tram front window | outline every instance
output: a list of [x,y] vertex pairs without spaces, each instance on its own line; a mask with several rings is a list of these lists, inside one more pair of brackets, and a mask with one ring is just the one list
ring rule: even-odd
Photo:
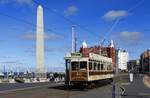
[[77,70],[79,66],[79,62],[71,62],[71,67],[72,71]]
[[80,70],[86,70],[87,66],[87,62],[85,61],[81,61],[80,64]]

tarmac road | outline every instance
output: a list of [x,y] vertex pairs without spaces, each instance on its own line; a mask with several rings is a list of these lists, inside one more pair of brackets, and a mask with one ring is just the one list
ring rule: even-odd
[[139,77],[134,77],[134,79],[133,83],[129,83],[131,84],[126,86],[126,90],[125,95],[127,95],[121,98],[150,98],[150,88],[146,87],[146,85],[144,85],[143,80],[143,75],[139,75]]
[[33,87],[42,86],[50,85],[50,82],[46,82],[42,83],[0,83],[0,92],[8,91],[20,89],[29,88]]
[[[112,98],[112,85],[107,83],[103,81],[100,83],[99,83],[100,85],[93,89],[81,88],[74,87],[68,88],[61,83],[57,84],[53,83],[37,83],[15,84],[0,84],[0,98]],[[129,80],[125,78],[129,77],[127,76],[122,76],[125,80]],[[120,80],[119,78],[117,81]]]
[[92,89],[86,89],[73,87],[71,88],[67,88],[62,84],[50,84],[46,86],[45,87],[43,83],[43,86],[37,87],[34,88],[21,90],[8,92],[4,92],[0,93],[0,98],[111,98],[112,92],[112,86],[109,84],[100,85],[99,87]]

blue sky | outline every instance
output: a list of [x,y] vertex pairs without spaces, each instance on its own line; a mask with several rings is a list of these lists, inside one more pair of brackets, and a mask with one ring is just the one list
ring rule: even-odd
[[[145,50],[150,48],[149,39],[150,35],[149,31],[150,21],[149,23],[150,15],[150,6],[149,8],[150,0],[35,0],[44,7],[45,43],[45,66],[48,71],[60,71],[64,70],[64,55],[70,50],[71,46],[71,26],[74,25],[76,26],[76,33],[78,41],[77,40],[78,49],[81,45],[82,41],[86,41],[89,47],[90,46],[100,43],[104,38],[106,39],[105,44],[107,44],[111,38],[114,40],[116,47],[127,50],[130,56],[130,59],[134,59],[139,58],[140,53]],[[36,10],[38,5],[31,0],[0,0],[0,35],[0,71],[2,71],[5,64],[7,70],[23,71],[29,69],[33,71],[35,68],[35,48],[36,16]],[[77,24],[73,24],[68,21],[68,19],[76,23]],[[50,10],[51,10],[59,15],[54,14]],[[81,27],[77,26],[78,23]]]

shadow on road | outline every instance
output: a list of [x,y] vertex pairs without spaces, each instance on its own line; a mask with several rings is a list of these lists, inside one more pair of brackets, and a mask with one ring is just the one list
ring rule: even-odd
[[64,84],[65,85],[60,85],[52,87],[48,87],[48,89],[55,89],[69,91],[67,90],[72,91],[87,91],[101,87],[102,87],[106,86],[110,84],[110,81],[102,80],[104,81],[100,81],[96,83],[95,82],[95,86],[94,84],[92,88],[89,88],[89,85],[77,85],[75,86],[71,85],[73,86],[68,86]]
[[71,86],[61,85],[62,86],[49,87],[47,88],[51,89],[55,89],[69,91],[67,90],[72,91],[88,91],[85,86],[77,86],[79,87],[75,86]]

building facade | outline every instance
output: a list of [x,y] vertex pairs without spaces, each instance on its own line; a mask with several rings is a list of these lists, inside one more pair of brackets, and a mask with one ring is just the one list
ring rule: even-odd
[[141,54],[140,58],[140,62],[141,68],[143,73],[148,72],[150,72],[150,50],[147,50]]
[[114,71],[116,68],[116,49],[115,49],[113,41],[111,41],[109,45],[105,47],[103,46],[104,47],[97,45],[96,47],[96,45],[92,47],[87,47],[87,46],[86,42],[83,42],[83,47],[80,48],[80,53],[82,53],[83,57],[89,57],[89,53],[91,53],[91,52],[95,54],[99,54],[103,56],[108,57],[112,59],[112,63],[114,64],[112,64]]
[[123,51],[119,49],[117,52],[117,61],[118,69],[123,70],[127,70],[127,63],[129,59],[129,56],[128,51],[127,53],[124,49]]
[[140,61],[141,60],[137,59],[135,60],[129,60],[127,64],[128,71],[131,72],[140,73],[141,72]]

